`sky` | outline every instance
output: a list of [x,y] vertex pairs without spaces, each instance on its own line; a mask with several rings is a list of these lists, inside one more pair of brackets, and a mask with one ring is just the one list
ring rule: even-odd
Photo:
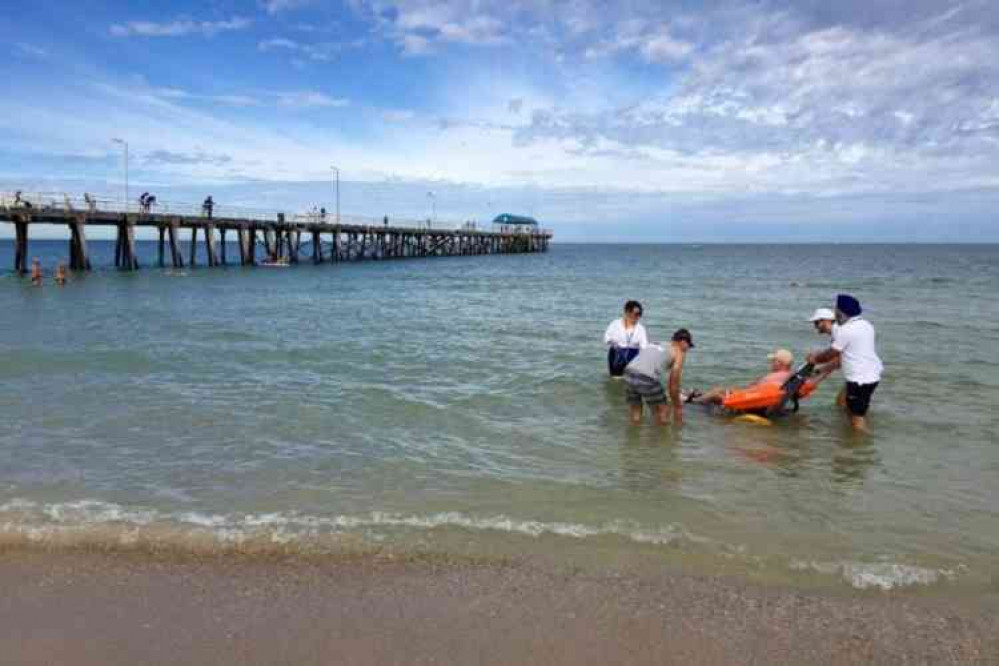
[[208,192],[221,204],[291,211],[334,206],[330,167],[338,167],[343,214],[395,219],[488,220],[500,212],[534,215],[562,241],[719,242],[764,241],[999,241],[999,9],[993,0],[686,1],[602,0],[265,0],[74,2],[6,0],[0,16],[0,188],[123,196],[123,149],[115,137],[128,142],[130,196],[149,189],[163,201],[200,201]]

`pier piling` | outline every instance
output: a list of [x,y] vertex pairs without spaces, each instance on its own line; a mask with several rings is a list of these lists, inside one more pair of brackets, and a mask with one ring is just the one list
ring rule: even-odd
[[207,225],[204,230],[206,256],[206,260],[209,267],[213,267],[216,266],[216,259],[214,243],[214,227],[211,225]]
[[90,270],[91,266],[87,251],[85,229],[86,217],[81,215],[69,223],[70,233],[70,270]]
[[177,221],[171,221],[168,227],[169,240],[171,251],[172,264],[174,268],[182,268],[184,265],[181,251],[179,245],[179,225]]
[[22,274],[27,273],[27,267],[28,257],[27,252],[28,226],[26,222],[15,222],[15,272]]

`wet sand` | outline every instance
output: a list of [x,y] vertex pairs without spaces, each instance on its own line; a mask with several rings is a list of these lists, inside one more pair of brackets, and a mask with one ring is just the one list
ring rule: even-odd
[[122,553],[52,552],[10,549],[0,552],[0,663],[97,666],[172,664],[241,664],[336,665],[447,664],[461,665],[606,664],[999,664],[999,602],[995,596],[960,602],[883,593],[827,594],[751,585],[727,579],[668,574],[649,576],[560,572],[525,564],[488,564],[378,558],[327,560],[161,556]]

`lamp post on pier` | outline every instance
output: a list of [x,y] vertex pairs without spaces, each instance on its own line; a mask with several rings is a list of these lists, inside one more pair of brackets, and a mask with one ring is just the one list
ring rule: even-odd
[[336,221],[339,226],[340,223],[340,173],[339,168],[335,166],[331,166],[331,187],[334,189],[335,199]]
[[427,195],[430,199],[432,204],[432,214],[431,219],[434,224],[436,223],[436,196],[434,192],[428,190]]
[[129,200],[129,192],[128,169],[129,155],[128,142],[119,138],[113,138],[112,141],[122,145],[124,150],[124,194],[125,212],[128,212]]

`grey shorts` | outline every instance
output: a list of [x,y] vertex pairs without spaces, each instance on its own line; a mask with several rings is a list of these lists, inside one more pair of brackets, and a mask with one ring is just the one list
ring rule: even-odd
[[662,405],[667,403],[666,394],[660,381],[643,375],[626,371],[624,376],[626,385],[626,403],[632,406],[641,405],[643,401],[650,406]]

